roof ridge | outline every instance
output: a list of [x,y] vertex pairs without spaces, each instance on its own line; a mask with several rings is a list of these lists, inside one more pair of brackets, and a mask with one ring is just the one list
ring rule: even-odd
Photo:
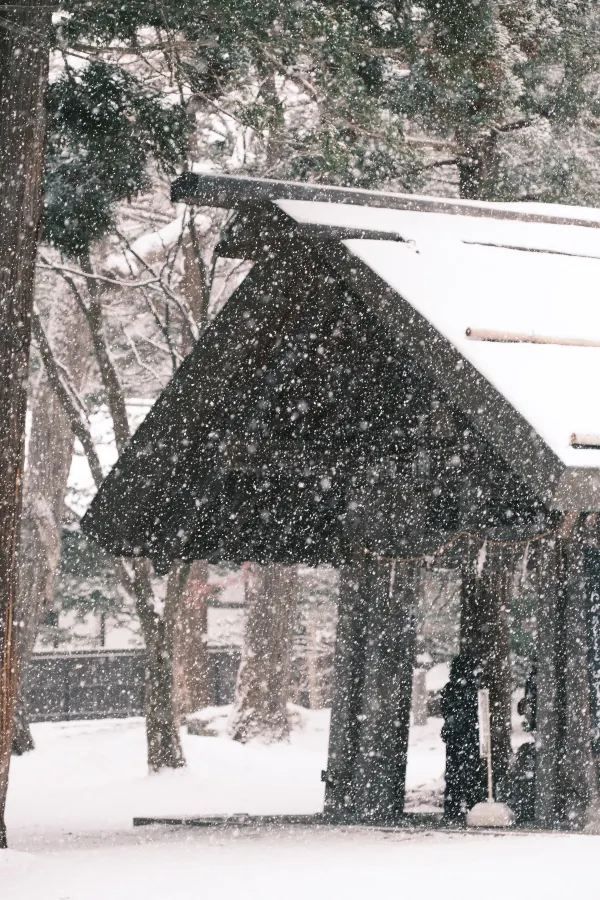
[[600,221],[590,219],[508,209],[503,204],[481,201],[442,198],[373,190],[232,175],[215,175],[186,172],[174,181],[171,188],[171,198],[173,202],[184,202],[197,205],[236,209],[262,205],[281,200],[292,200],[360,205],[376,208],[470,216],[538,224],[567,225],[600,229]]

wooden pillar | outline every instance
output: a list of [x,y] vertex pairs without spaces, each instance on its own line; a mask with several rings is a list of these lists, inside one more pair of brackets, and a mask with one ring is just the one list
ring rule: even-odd
[[388,822],[396,820],[403,812],[415,643],[415,592],[419,569],[412,563],[382,561],[363,555],[343,570],[341,577],[336,652],[334,698],[331,725],[325,811],[331,819]]
[[586,823],[590,810],[598,804],[598,784],[593,749],[592,709],[589,665],[590,661],[586,587],[583,563],[583,541],[577,528],[569,538],[559,538],[546,542],[542,549],[539,567],[537,728],[536,735],[536,820],[548,827],[579,828]]
[[557,620],[559,612],[559,588],[562,583],[561,569],[563,558],[556,540],[545,540],[539,543],[535,582],[537,597],[536,623],[537,627],[536,731],[535,802],[535,822],[551,828],[555,823],[556,789],[556,767],[558,734],[557,679]]
[[508,775],[511,753],[511,683],[510,660],[509,599],[508,586],[512,560],[504,546],[487,541],[479,544],[471,544],[467,551],[462,569],[461,637],[460,642],[461,653],[470,653],[478,670],[481,686],[489,689],[490,700],[491,738],[495,797],[504,801],[508,795]]
[[326,778],[325,809],[326,816],[335,820],[350,818],[354,812],[353,781],[358,742],[358,719],[364,672],[364,648],[366,641],[366,619],[367,603],[361,588],[363,558],[357,558],[353,563],[342,568],[340,577],[334,670],[333,693]]

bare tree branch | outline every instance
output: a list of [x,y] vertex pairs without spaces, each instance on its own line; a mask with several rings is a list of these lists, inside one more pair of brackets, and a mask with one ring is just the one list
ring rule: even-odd
[[161,280],[157,277],[153,278],[143,282],[131,282],[119,280],[93,273],[88,273],[61,265],[45,262],[38,262],[36,264],[39,269],[53,271],[61,274],[65,273],[71,276],[78,277],[85,279],[87,283],[91,280],[108,284],[113,286],[131,289],[143,288],[155,284]]
[[[93,278],[87,282],[88,288],[89,304],[83,309],[90,329],[94,349],[106,395],[107,403],[111,414],[118,453],[122,453],[130,437],[130,430],[124,393],[118,374],[109,352],[104,332],[103,314],[97,285]],[[94,275],[91,263],[88,259],[87,263],[90,273]]]
[[65,413],[74,436],[79,440],[87,460],[96,487],[99,487],[104,477],[101,464],[95,448],[88,421],[79,398],[61,370],[55,359],[37,311],[34,309],[32,317],[32,332],[48,377],[48,381],[55,393]]
[[164,386],[164,381],[155,370],[144,361],[141,357],[137,346],[134,340],[125,327],[121,328],[128,343],[131,348],[137,363],[141,369],[145,371],[162,386]]

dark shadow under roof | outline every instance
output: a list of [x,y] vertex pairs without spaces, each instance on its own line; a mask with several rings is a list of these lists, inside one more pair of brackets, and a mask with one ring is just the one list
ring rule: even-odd
[[261,259],[205,333],[148,415],[101,488],[83,522],[84,531],[114,555],[148,555],[162,571],[175,559],[244,560],[341,564],[358,549],[398,557],[431,552],[457,531],[519,537],[538,533],[551,519],[539,496],[518,476],[460,408],[444,385],[434,380],[422,364],[422,347],[408,334],[385,328],[365,297],[343,279],[329,249],[297,240],[293,249]]

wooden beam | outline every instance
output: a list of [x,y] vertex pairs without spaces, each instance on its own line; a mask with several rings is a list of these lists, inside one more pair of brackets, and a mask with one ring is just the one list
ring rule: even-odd
[[558,225],[575,225],[583,227],[600,228],[600,221],[506,209],[500,205],[472,201],[446,200],[407,194],[265,179],[226,175],[207,175],[184,173],[172,183],[171,196],[172,202],[183,202],[196,205],[233,209],[285,199],[356,205],[377,208],[471,216],[499,220]]
[[521,252],[537,253],[587,259],[600,259],[600,254],[591,254],[552,249],[541,247],[530,247],[528,246],[507,244],[496,242],[489,242],[461,239],[461,243],[467,245],[485,247],[495,249],[502,249]]
[[600,340],[580,338],[557,337],[499,330],[467,327],[465,331],[466,337],[474,341],[501,343],[522,343],[574,347],[600,348]]
[[393,241],[404,243],[404,239],[399,235],[387,232],[371,231],[356,228],[297,224],[292,218],[279,211],[274,216],[273,209],[265,215],[262,207],[258,207],[254,212],[246,210],[218,243],[216,251],[218,256],[226,258],[255,260],[263,258],[276,252],[282,256],[292,257],[300,245],[309,241],[313,244],[334,244],[346,240],[364,239]]
[[600,449],[600,435],[593,435],[572,433],[570,439],[570,446],[576,449]]

